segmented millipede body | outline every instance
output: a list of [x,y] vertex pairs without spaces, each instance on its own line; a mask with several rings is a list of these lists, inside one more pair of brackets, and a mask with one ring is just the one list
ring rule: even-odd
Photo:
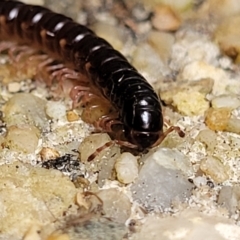
[[136,146],[141,150],[146,149],[154,145],[163,135],[163,120],[161,107],[159,98],[149,83],[144,78],[127,60],[121,53],[117,51],[106,41],[98,36],[92,31],[86,27],[75,22],[71,19],[61,14],[55,13],[48,9],[41,6],[28,5],[17,1],[0,1],[0,39],[25,44],[34,48],[38,49],[63,62],[68,66],[84,75],[88,76],[104,97],[109,100],[116,110],[123,125],[123,129],[126,141]]

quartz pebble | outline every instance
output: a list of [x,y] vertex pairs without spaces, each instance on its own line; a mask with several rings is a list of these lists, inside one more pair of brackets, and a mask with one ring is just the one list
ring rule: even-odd
[[159,5],[154,8],[154,15],[152,19],[152,24],[156,29],[164,31],[173,31],[177,30],[180,26],[181,22],[181,20],[176,11],[173,10],[170,6],[166,5]]
[[55,159],[59,157],[60,157],[60,156],[59,152],[55,149],[47,147],[43,147],[40,152],[40,154],[42,161],[46,161],[51,159]]
[[8,101],[4,107],[4,111],[5,115],[4,119],[8,126],[15,125],[33,125],[39,128],[40,129],[46,129],[48,126],[48,120],[47,116],[45,112],[45,108],[46,102],[38,97],[28,93],[17,93]]
[[[94,134],[85,138],[82,142],[79,147],[79,151],[81,155],[81,161],[83,162],[87,162],[90,155],[94,153],[98,148],[111,141],[111,139],[108,134]],[[101,158],[106,152],[109,149],[107,148],[103,150],[102,150],[97,157]]]
[[191,168],[185,157],[180,152],[176,151],[172,151],[169,149],[159,149],[156,153],[152,153],[144,160],[144,164],[140,171],[138,178],[132,186],[131,189],[134,200],[138,201],[145,207],[150,210],[156,208],[163,208],[170,207],[172,202],[175,200],[184,201],[191,193],[192,184],[187,180],[186,173],[191,173]]
[[14,93],[19,92],[19,91],[21,87],[21,86],[19,82],[12,82],[8,83],[8,91],[12,93]]
[[137,158],[130,153],[126,152],[124,153],[122,153],[117,159],[115,165],[115,169],[117,173],[117,177],[119,181],[125,184],[128,184],[134,181],[138,176],[138,167]]
[[153,47],[146,43],[142,43],[137,46],[137,47],[133,54],[133,58],[132,62],[133,66],[139,69],[148,80],[151,84],[155,83],[156,81],[161,79],[161,77],[170,73],[169,70],[168,66],[165,65],[163,60],[161,59],[159,55]]
[[76,112],[72,111],[67,111],[67,112],[66,116],[68,121],[71,122],[73,122],[79,120],[79,116]]
[[[212,93],[217,96],[222,94],[226,94],[227,90],[232,92],[236,91],[236,87],[240,89],[240,82],[236,80],[232,79],[230,77],[227,72],[226,73],[223,69],[216,67],[215,67],[205,62],[201,61],[195,61],[188,64],[182,69],[182,70],[179,76],[179,79],[186,79],[194,81],[205,78],[212,78],[214,81],[213,90],[212,88]],[[230,88],[233,87],[234,85],[234,89]]]
[[93,24],[93,29],[96,33],[99,36],[107,40],[115,49],[119,51],[123,48],[124,44],[125,41],[126,43],[126,36],[124,36],[124,31],[122,30],[121,32],[121,28],[118,27],[118,28],[112,24],[111,24],[104,22],[99,22],[94,25]]
[[240,209],[240,187],[236,185],[234,186],[223,186],[221,190],[220,191],[218,198],[218,204],[228,209],[228,210],[231,215],[235,213],[236,211]]
[[220,183],[224,182],[225,181],[229,178],[228,171],[229,171],[229,167],[227,165],[223,165],[223,164],[220,159],[217,158],[212,156],[208,156],[208,157],[202,160],[200,164],[200,168],[204,173],[212,178],[215,182]]
[[19,151],[27,154],[34,153],[37,148],[40,135],[40,134],[39,130],[35,127],[30,125],[23,125],[21,126],[12,126],[8,128],[7,136],[6,137],[4,143],[5,147],[7,147],[12,150],[19,152]]
[[42,240],[39,234],[41,230],[41,227],[39,225],[35,224],[33,225],[32,225],[24,235],[23,240]]
[[106,217],[113,219],[118,222],[120,223],[124,223],[130,216],[131,210],[131,203],[129,199],[126,195],[115,188],[110,188],[112,189],[106,189],[102,190],[97,193],[98,197],[103,201],[103,210],[105,214]]
[[179,112],[183,113],[183,114],[188,116],[199,115],[203,115],[208,108],[209,108],[209,104],[207,100],[205,99],[205,95],[199,92],[190,91],[186,91],[184,92],[180,92],[176,93],[173,97],[173,106],[176,106]]
[[238,39],[240,38],[240,34],[237,30],[238,27],[240,23],[240,15],[235,15],[237,16],[232,16],[223,21],[222,22],[218,27],[215,32],[214,39],[219,45],[222,51],[229,56],[233,58],[238,62],[240,61],[239,55],[240,49],[240,45]]
[[102,217],[95,216],[94,214],[89,214],[80,216],[78,215],[73,217],[69,220],[64,223],[59,230],[49,236],[46,240],[101,240],[123,240],[127,233],[128,232],[126,226],[122,223],[114,222],[113,219]]
[[211,103],[212,107],[216,109],[219,108],[224,108],[235,109],[239,107],[240,107],[240,100],[236,97],[238,96],[230,95],[220,95],[222,96],[218,96],[212,99]]
[[147,217],[140,231],[133,235],[133,240],[157,240],[161,239],[168,240],[173,240],[177,239],[182,240],[200,240],[204,239],[219,240],[235,240],[239,239],[240,233],[240,227],[234,224],[231,220],[218,216],[213,215],[213,216],[200,213],[195,210],[185,210],[185,211],[175,216],[166,217],[164,218],[156,216],[151,216]]
[[69,207],[69,206],[74,204],[74,198],[77,191],[72,183],[68,178],[63,176],[58,170],[49,170],[41,168],[37,168],[30,165],[19,162],[15,162],[10,165],[8,164],[0,166],[0,184],[2,187],[0,194],[0,204],[2,207],[0,222],[1,228],[1,234],[11,233],[14,239],[22,239],[23,234],[27,232],[33,223],[47,224],[54,221],[61,216]]
[[200,9],[199,14],[201,16],[205,19],[207,15],[210,15],[212,20],[212,18],[216,18],[222,20],[219,22],[226,22],[230,16],[233,16],[240,12],[240,8],[239,1],[237,0],[225,0],[221,2],[221,4],[220,5],[218,0],[207,0],[209,1],[204,1]]
[[197,136],[196,139],[205,144],[208,150],[212,152],[216,146],[217,144],[217,134],[213,131],[207,128],[202,130],[201,130]]
[[[213,80],[209,78],[205,79],[201,79],[197,81],[180,81],[168,83],[166,86],[162,84],[160,86],[160,94],[161,98],[165,103],[170,105],[173,103],[173,99],[176,94],[180,92],[184,94],[193,93],[193,94],[197,92],[205,96],[210,93],[211,93],[213,85]],[[178,104],[180,103],[175,103]]]
[[229,120],[226,127],[226,131],[227,131],[235,133],[240,134],[240,119],[234,118],[233,118],[229,119]]
[[211,130],[216,131],[223,131],[227,129],[227,126],[231,116],[231,109],[227,108],[222,108],[216,109],[210,108],[206,111],[205,118],[205,122],[206,124]]
[[151,31],[148,36],[148,42],[158,53],[161,58],[164,62],[166,64],[167,64],[170,58],[172,49],[172,46],[174,42],[174,37],[172,34],[168,33],[155,31]]

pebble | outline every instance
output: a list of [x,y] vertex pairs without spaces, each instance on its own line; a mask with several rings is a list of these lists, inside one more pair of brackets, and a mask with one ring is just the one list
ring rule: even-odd
[[92,28],[96,33],[99,36],[103,38],[109,42],[116,50],[121,51],[123,48],[126,41],[126,37],[124,33],[124,30],[120,28],[106,22],[98,22],[92,26]]
[[205,122],[206,124],[211,130],[216,131],[225,131],[227,128],[228,124],[230,120],[231,114],[231,109],[227,108],[220,108],[216,109],[210,108],[206,111],[205,116]]
[[79,115],[74,111],[67,111],[67,112],[66,116],[68,121],[71,122],[78,121],[79,119]]
[[157,52],[165,64],[168,64],[171,54],[173,44],[175,39],[173,35],[169,33],[156,31],[151,31],[148,35],[148,42]]
[[162,31],[175,31],[179,28],[181,24],[181,20],[180,17],[177,12],[168,5],[164,5],[160,4],[162,5],[155,6],[153,15],[152,20],[152,24],[155,29]]
[[217,202],[223,207],[224,207],[228,210],[231,215],[235,213],[240,209],[240,187],[236,185],[232,186],[223,186],[219,193],[218,200]]
[[[104,133],[103,134],[99,133],[100,134],[93,134],[84,138],[79,147],[80,156],[81,162],[87,164],[89,172],[93,174],[98,171],[98,183],[99,187],[101,187],[105,184],[105,180],[111,178],[112,176],[112,171],[113,171],[116,160],[116,159],[120,154],[120,150],[119,146],[112,145],[111,139],[108,134]],[[96,150],[104,146],[107,142],[111,145],[109,146],[100,150]],[[96,155],[93,160],[88,158],[93,155],[91,154],[96,154]]]
[[228,165],[224,165],[221,161],[221,160],[213,156],[208,156],[208,157],[202,160],[201,159],[200,168],[207,176],[209,176],[217,183],[221,183],[229,179],[229,175],[228,173],[229,169]]
[[76,20],[78,16],[80,9],[81,5],[81,1],[69,0],[59,0],[57,5],[54,0],[37,0],[38,1],[44,1],[44,5],[48,8],[49,8],[55,11],[56,12],[61,13]]
[[55,233],[51,234],[47,240],[96,240],[100,239],[109,240],[123,240],[127,233],[127,229],[125,225],[121,223],[115,222],[111,219],[108,218],[95,216],[94,214],[87,214],[89,215],[77,216],[73,216],[70,220],[65,222],[60,228],[60,230]]
[[47,147],[43,147],[40,152],[39,154],[40,154],[42,161],[45,161],[53,159],[59,158],[60,156],[59,152],[55,149]]
[[208,110],[209,106],[209,102],[205,99],[205,94],[199,93],[201,92],[193,91],[192,90],[190,91],[180,92],[176,93],[173,97],[173,101],[172,105],[176,107],[180,113],[181,113],[188,116],[200,115],[204,115],[205,111]]
[[115,165],[115,169],[117,174],[117,178],[121,183],[128,184],[134,181],[138,176],[138,165],[137,158],[130,153],[126,152],[124,153],[122,153],[117,159]]
[[[192,184],[188,180],[186,176],[186,172],[190,171],[190,165],[182,154],[177,151],[173,151],[164,149],[166,150],[161,150],[157,153],[150,154],[144,161],[144,164],[140,170],[138,179],[134,182],[131,188],[133,199],[137,201],[147,209],[149,210],[165,208],[170,207],[172,202],[175,200],[183,201],[191,195]],[[165,153],[162,158],[161,157],[161,153]],[[169,159],[171,163],[168,163],[167,159]],[[180,169],[184,169],[184,173],[180,170]],[[163,165],[159,165],[164,161]]]
[[32,4],[39,5],[43,5],[44,4],[44,0],[23,0],[22,2],[26,3],[27,4]]
[[216,132],[211,130],[207,128],[202,130],[201,130],[197,136],[196,139],[197,140],[205,144],[208,151],[209,149],[210,153],[211,151],[212,153],[217,145],[217,134],[215,133]]
[[230,95],[220,95],[222,96],[218,96],[212,99],[211,104],[212,107],[216,109],[219,108],[224,108],[235,109],[239,107],[240,107],[240,100],[236,97],[238,96]]
[[16,161],[10,165],[6,164],[0,166],[0,184],[2,187],[0,194],[0,204],[2,207],[0,222],[1,228],[1,234],[10,234],[16,238],[13,239],[22,239],[22,237],[30,228],[34,222],[44,225],[54,222],[65,213],[68,209],[70,205],[74,205],[74,198],[77,192],[77,191],[72,182],[68,178],[63,176],[58,170],[49,170],[33,166]]
[[126,220],[130,217],[131,209],[132,204],[131,203],[128,197],[122,192],[121,192],[115,188],[109,188],[111,189],[106,189],[102,190],[97,193],[98,197],[103,201],[103,210],[105,214],[105,217],[112,219],[113,219],[114,222],[125,223]]
[[226,94],[228,91],[234,91],[234,89],[232,90],[230,86],[234,86],[235,90],[239,87],[240,90],[240,82],[230,78],[226,72],[223,69],[215,67],[205,62],[199,61],[195,61],[185,66],[180,74],[179,79],[186,79],[194,81],[205,78],[212,78],[214,81],[214,85],[212,90],[212,94],[217,96],[222,94]]
[[41,227],[39,225],[35,224],[33,225],[32,225],[24,235],[23,240],[42,240],[39,234],[41,230]]
[[40,138],[40,134],[39,130],[35,127],[30,125],[24,125],[20,126],[9,126],[8,131],[4,142],[4,146],[14,151],[26,153],[24,154],[30,154],[35,152],[37,148],[39,139]]
[[68,234],[54,233],[50,235],[47,239],[48,240],[70,240],[70,236],[69,238]]
[[153,84],[158,81],[164,76],[169,74],[170,72],[168,66],[165,65],[162,59],[161,59],[159,55],[153,47],[146,43],[139,43],[141,44],[137,45],[136,49],[133,54],[133,58],[132,62],[133,66],[137,68],[146,78],[150,84]]
[[229,120],[226,127],[226,131],[235,133],[240,134],[240,119],[234,118],[233,118],[229,119]]
[[140,230],[140,231],[133,235],[133,240],[157,240],[161,239],[168,240],[193,240],[191,239],[198,240],[206,239],[217,240],[235,240],[239,239],[240,233],[240,227],[236,225],[232,221],[221,216],[203,214],[193,209],[190,209],[174,216],[165,217],[157,216],[148,216],[145,221]]
[[21,84],[18,82],[11,82],[9,83],[8,84],[8,91],[11,93],[15,93],[19,92],[21,88]]
[[224,22],[228,20],[228,18],[237,14],[240,12],[240,8],[239,1],[237,0],[226,0],[221,2],[221,4],[220,5],[218,0],[207,0],[209,1],[204,1],[200,9],[199,14],[201,16],[205,19],[207,15],[210,15],[213,20],[213,18],[221,20],[220,21],[220,22]]
[[9,101],[5,104],[4,109],[4,113],[5,115],[4,120],[8,126],[15,125],[32,125],[40,129],[40,130],[45,129],[48,127],[49,123],[48,124],[48,119],[45,111],[46,101],[40,98],[28,93],[18,93],[9,99]]
[[[98,133],[100,134],[94,134],[87,137],[82,141],[80,145],[78,150],[79,150],[81,157],[81,161],[83,162],[87,162],[90,155],[91,155],[96,152],[97,149],[107,143],[111,141],[111,139],[108,134],[104,134]],[[107,148],[103,150],[100,152],[99,153],[97,157],[99,158],[103,155],[105,154],[108,149],[108,146]]]
[[238,27],[240,23],[240,19],[239,15],[235,15],[237,16],[232,16],[224,20],[217,28],[214,34],[214,38],[215,42],[217,42],[221,50],[230,57],[234,59],[238,64],[240,61],[239,53],[240,49],[240,45],[238,39],[240,38],[240,34],[238,30]]
[[[181,73],[188,64],[193,64],[190,66],[195,66],[194,62],[203,62],[214,66],[218,66],[218,61],[215,60],[219,58],[220,51],[217,44],[213,43],[209,38],[204,35],[192,30],[190,32],[188,27],[178,30],[178,32],[175,36],[175,43],[173,44],[171,57],[170,66],[173,70]],[[201,77],[197,74],[193,75],[194,76],[188,79],[195,79],[208,78],[206,77]],[[201,69],[192,69],[195,71],[201,71]],[[181,78],[185,80],[189,78]],[[180,78],[180,76],[177,77]]]
[[213,80],[209,78],[205,79],[201,79],[197,81],[181,81],[173,82],[166,84],[166,86],[162,84],[161,85],[159,84],[160,91],[159,93],[161,97],[162,100],[167,104],[172,104],[174,96],[179,92],[184,92],[186,93],[191,92],[195,93],[196,92],[203,94],[205,96],[210,93],[211,93],[213,85]]

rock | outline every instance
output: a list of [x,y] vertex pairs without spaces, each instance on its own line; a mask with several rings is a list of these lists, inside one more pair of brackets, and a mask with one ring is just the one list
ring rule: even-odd
[[212,92],[214,95],[218,95],[225,94],[229,92],[233,92],[234,93],[231,89],[231,87],[238,88],[238,85],[240,88],[240,83],[231,79],[228,75],[223,69],[212,66],[204,62],[199,61],[201,62],[193,62],[185,66],[180,74],[179,78],[181,79],[198,80],[204,78],[211,78],[214,80],[214,84]]
[[99,37],[101,37],[109,42],[116,50],[121,51],[126,41],[126,37],[124,34],[124,29],[119,28],[112,24],[110,24],[106,22],[99,22],[93,25],[93,29]]
[[23,164],[19,162],[15,162],[9,166],[8,164],[0,166],[0,185],[2,186],[0,194],[0,205],[2,206],[0,222],[1,228],[1,234],[11,233],[17,239],[27,232],[33,224],[38,224],[45,225],[55,221],[55,220],[63,215],[65,211],[67,211],[70,205],[74,205],[74,199],[77,191],[72,183],[68,178],[63,176],[58,170],[50,170],[34,167],[28,164]]
[[208,127],[212,130],[215,131],[224,131],[227,129],[228,123],[230,119],[231,115],[231,109],[227,108],[222,108],[216,109],[210,108],[206,111],[205,118],[205,122]]
[[207,100],[205,98],[205,94],[204,94],[190,90],[191,91],[180,92],[176,93],[173,97],[173,106],[177,107],[178,111],[183,114],[189,116],[200,115],[204,115],[205,111],[209,108],[209,104]]
[[20,83],[18,82],[11,82],[9,83],[8,84],[8,91],[12,93],[15,93],[20,91],[21,87]]
[[33,153],[37,150],[38,143],[40,136],[40,132],[35,126],[27,125],[23,125],[21,126],[10,126],[8,129],[7,135],[4,141],[4,146],[14,151],[21,152],[28,154]]
[[77,216],[73,216],[70,220],[63,223],[59,230],[51,234],[47,239],[48,240],[92,240],[96,239],[113,240],[123,240],[127,233],[127,229],[125,225],[121,223],[115,222],[111,219],[106,218],[102,217],[94,216],[94,214],[87,214],[89,215]]
[[227,131],[239,134],[240,132],[240,119],[234,118],[233,118],[229,119],[229,120],[226,127],[226,131]]
[[[87,162],[89,157],[96,152],[98,148],[104,146],[104,144],[111,142],[111,139],[108,134],[94,134],[85,138],[82,142],[79,147],[79,151],[81,156],[81,161],[83,162]],[[109,150],[107,146],[106,148],[97,153],[96,157],[99,158],[102,156]]]
[[196,140],[198,140],[206,145],[207,150],[211,151],[212,152],[213,152],[215,147],[216,147],[217,143],[217,134],[213,131],[207,128],[202,130],[201,130],[198,135],[197,134]]
[[119,181],[125,184],[128,184],[134,181],[138,176],[138,165],[137,158],[130,153],[126,152],[124,153],[122,153],[117,159],[115,165],[115,169],[117,173],[117,177]]
[[154,209],[165,208],[170,207],[172,202],[175,200],[183,201],[190,196],[191,192],[192,185],[187,179],[186,175],[192,171],[189,163],[186,157],[182,154],[176,150],[164,149],[160,149],[156,152],[151,154],[146,158],[143,166],[140,171],[138,178],[131,188],[133,198],[140,203],[149,210]]
[[161,58],[164,62],[166,64],[168,64],[171,54],[172,48],[172,46],[174,42],[174,38],[173,34],[162,32],[155,31],[151,31],[148,36],[148,42],[158,53]]
[[47,116],[45,112],[45,108],[46,102],[38,97],[28,93],[20,93],[16,94],[8,101],[4,107],[4,111],[5,115],[4,119],[8,126],[15,125],[33,125],[41,130],[47,128],[48,126],[48,120]]
[[220,95],[222,96],[218,96],[212,99],[211,104],[214,109],[220,108],[224,108],[235,109],[239,107],[240,107],[240,100],[236,97],[238,96],[230,95]]
[[126,220],[130,217],[131,209],[131,203],[128,197],[122,192],[121,192],[115,188],[110,188],[112,189],[106,189],[102,190],[97,193],[98,197],[103,201],[103,210],[105,214],[105,217],[112,219],[117,222],[121,223],[125,223]]
[[164,64],[163,60],[161,59],[159,55],[153,47],[146,43],[140,43],[136,48],[136,49],[133,54],[133,58],[132,62],[133,66],[137,68],[146,78],[152,84],[159,80],[164,76],[169,74],[170,72],[168,66]]
[[149,216],[146,220],[141,228],[140,232],[135,233],[132,240],[157,240],[161,239],[168,240],[178,239],[185,240],[200,240],[204,239],[219,240],[237,240],[240,235],[240,227],[234,224],[231,220],[218,216],[212,215],[214,216],[199,213],[195,210],[185,210],[185,211],[175,216],[164,217],[156,216]]
[[66,116],[68,121],[71,122],[78,121],[79,119],[79,115],[74,111],[67,111],[67,112]]
[[200,164],[200,168],[204,173],[212,178],[215,182],[220,183],[221,183],[227,180],[229,177],[228,173],[229,169],[228,165],[223,165],[223,163],[217,158],[212,156],[208,156],[208,157],[202,160]]
[[228,210],[231,215],[235,213],[236,213],[236,211],[240,209],[240,187],[236,185],[237,186],[223,186],[219,193],[218,200],[218,204],[228,209]]
[[237,0],[223,0],[220,5],[218,0],[207,0],[209,1],[204,1],[200,9],[199,14],[200,16],[201,14],[203,18],[206,18],[207,15],[210,15],[212,20],[212,18],[219,19],[223,22],[226,22],[230,16],[232,16],[240,12],[240,8],[239,1]]
[[164,31],[175,31],[179,28],[181,24],[181,21],[180,17],[177,12],[168,5],[164,5],[160,4],[162,5],[155,6],[154,10],[154,14],[152,20],[152,24],[156,29]]

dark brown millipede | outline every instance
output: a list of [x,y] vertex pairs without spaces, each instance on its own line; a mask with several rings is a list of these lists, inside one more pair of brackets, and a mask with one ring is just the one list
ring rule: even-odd
[[116,111],[117,115],[116,119],[122,123],[122,132],[125,138],[118,141],[126,141],[128,146],[135,146],[140,151],[154,146],[161,142],[167,134],[178,127],[170,127],[164,134],[163,129],[163,119],[161,106],[159,98],[149,83],[144,78],[127,60],[121,53],[117,51],[106,41],[98,36],[92,31],[86,27],[75,22],[71,19],[41,6],[28,5],[17,1],[0,1],[0,39],[15,42],[22,45],[27,45],[44,52],[50,56],[63,62],[65,65],[83,75],[88,77],[104,98],[110,102]]

